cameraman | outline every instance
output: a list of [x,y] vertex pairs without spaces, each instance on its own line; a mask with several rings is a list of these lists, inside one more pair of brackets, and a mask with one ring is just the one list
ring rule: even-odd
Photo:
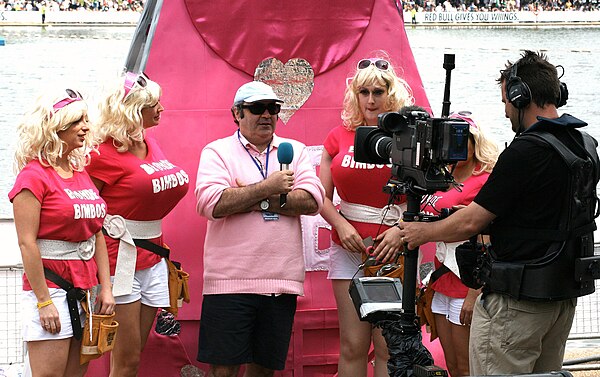
[[[587,124],[567,114],[558,115],[557,108],[565,103],[568,92],[559,80],[556,67],[548,62],[544,54],[525,51],[517,62],[507,64],[499,79],[505,111],[517,136],[501,155],[487,182],[471,204],[444,220],[432,223],[404,222],[399,224],[398,236],[412,249],[431,241],[457,241],[469,238],[489,226],[493,249],[489,254],[492,274],[481,278],[490,278],[475,306],[470,339],[470,372],[474,375],[489,375],[519,373],[541,373],[560,369],[576,306],[576,297],[593,292],[593,283],[586,293],[574,280],[574,259],[585,253],[586,249],[575,246],[584,244],[593,250],[593,216],[595,204],[595,187],[598,181],[598,156],[595,149],[597,141],[576,129]],[[494,266],[500,265],[517,267],[536,262],[549,255],[555,256],[547,265],[554,268],[551,274],[542,276],[543,285],[529,279],[527,284],[522,284],[530,270],[521,269],[522,277],[513,278],[509,270],[502,278],[494,280]],[[563,145],[577,156],[590,162],[589,168],[574,185],[579,191],[574,193],[569,184],[573,172],[552,145]],[[579,214],[587,215],[587,232],[583,235],[573,235],[570,218]],[[545,131],[559,139],[550,144],[535,139]],[[572,199],[583,194],[586,199],[584,208],[572,208]],[[570,258],[569,263],[557,265],[550,262]],[[536,290],[545,292],[548,297],[536,296]],[[499,289],[504,284],[517,290]],[[556,240],[559,233],[565,233],[564,239]]]

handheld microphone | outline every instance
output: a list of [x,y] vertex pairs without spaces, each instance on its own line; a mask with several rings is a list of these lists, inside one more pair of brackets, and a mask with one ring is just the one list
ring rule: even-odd
[[[294,152],[291,144],[287,142],[282,142],[279,146],[277,152],[277,157],[280,164],[280,170],[289,170],[289,165],[292,161]],[[280,207],[284,207],[286,203],[287,194],[280,194]]]

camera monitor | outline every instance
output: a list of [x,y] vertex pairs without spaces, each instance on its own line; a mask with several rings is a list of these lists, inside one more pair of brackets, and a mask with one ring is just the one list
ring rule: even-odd
[[402,309],[402,286],[399,278],[378,277],[363,277],[361,278],[354,278],[351,283],[349,292],[359,317],[361,321],[375,322],[385,318],[387,312],[400,312]]

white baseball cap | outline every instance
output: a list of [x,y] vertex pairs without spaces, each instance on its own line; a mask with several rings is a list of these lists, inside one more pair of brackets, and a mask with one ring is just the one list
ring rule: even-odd
[[259,81],[253,81],[247,83],[243,85],[238,89],[234,98],[234,106],[243,102],[248,102],[248,103],[265,100],[272,100],[278,102],[284,102],[283,100],[279,99],[271,87],[271,86]]

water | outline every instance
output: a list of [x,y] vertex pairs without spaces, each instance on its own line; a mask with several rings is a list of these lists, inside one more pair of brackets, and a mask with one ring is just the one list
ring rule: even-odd
[[[453,110],[471,110],[479,121],[489,128],[500,145],[511,140],[513,135],[509,121],[504,118],[504,109],[500,96],[500,90],[495,80],[507,59],[514,61],[523,49],[546,50],[553,64],[561,64],[567,69],[562,80],[568,84],[570,95],[569,103],[561,110],[572,114],[590,123],[587,131],[600,140],[600,106],[595,105],[597,86],[600,82],[600,69],[595,63],[600,60],[600,48],[591,42],[600,39],[600,28],[551,28],[537,29],[503,28],[457,28],[447,27],[411,29],[409,25],[407,32],[422,79],[435,115],[440,115],[443,99],[445,72],[442,66],[444,53],[456,54],[456,67],[452,72],[451,102]],[[6,196],[13,183],[12,161],[16,139],[15,128],[21,115],[41,86],[55,82],[72,83],[93,101],[102,82],[118,74],[123,65],[135,27],[77,28],[61,27],[0,27],[0,35],[6,39],[7,45],[0,48],[0,219],[12,217],[12,210]],[[600,333],[598,315],[599,310],[597,298],[588,296],[581,301],[573,328],[575,334]],[[592,340],[586,342],[578,340],[569,347],[598,347],[598,341]]]
[[589,123],[586,131],[597,138],[600,136],[600,106],[591,106],[597,99],[597,87],[600,82],[600,67],[596,64],[600,58],[600,49],[589,42],[600,36],[600,28],[554,28],[532,29],[486,27],[482,28],[407,28],[407,32],[420,73],[434,113],[439,116],[441,112],[446,71],[442,68],[444,53],[455,53],[456,67],[452,72],[452,80],[450,100],[452,110],[472,110],[480,122],[492,131],[494,138],[502,144],[511,140],[514,134],[511,130],[510,122],[504,118],[504,107],[501,102],[500,89],[496,81],[507,60],[516,61],[523,50],[544,51],[549,57],[549,61],[556,65],[565,66],[565,75],[560,79],[568,85],[569,93],[569,102],[558,112],[567,112]]
[[44,87],[59,83],[66,87],[78,88],[86,98],[93,99],[97,97],[102,82],[117,76],[124,64],[135,27],[96,27],[92,28],[76,27],[0,27],[0,34],[8,43],[0,48],[0,112],[0,191],[0,218],[12,217],[12,208],[6,197],[15,180],[12,167],[16,138],[15,130],[20,118],[32,100]]
[[[561,80],[567,83],[570,95],[568,104],[561,109],[590,123],[586,130],[600,140],[600,106],[595,105],[597,86],[600,82],[600,69],[596,64],[600,59],[600,48],[590,42],[600,39],[600,27],[579,27],[527,29],[504,27],[458,28],[454,27],[412,28],[408,25],[407,32],[420,73],[434,113],[440,116],[444,91],[445,71],[442,66],[444,53],[456,54],[456,67],[452,72],[451,101],[453,110],[471,110],[476,118],[489,129],[500,145],[511,140],[513,134],[508,120],[504,118],[504,108],[501,102],[500,89],[495,80],[507,59],[516,60],[523,49],[546,50],[552,63],[564,65],[565,73]],[[0,27],[0,33],[7,41],[7,45],[0,48],[0,144],[0,218],[12,217],[12,211],[6,196],[13,183],[12,161],[16,136],[14,131],[21,114],[43,85],[55,82],[72,82],[93,100],[102,81],[115,76],[122,68],[135,27],[95,27],[91,28],[71,27]]]

